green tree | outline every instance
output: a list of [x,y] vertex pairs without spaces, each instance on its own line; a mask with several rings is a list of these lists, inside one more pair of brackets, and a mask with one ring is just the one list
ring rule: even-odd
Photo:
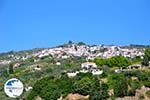
[[149,89],[146,93],[146,95],[149,99],[150,97],[150,91]]
[[8,71],[5,69],[2,73],[3,78],[4,77],[8,77],[9,75]]
[[43,87],[43,90],[42,88],[41,93],[40,97],[41,97],[45,100],[56,100],[61,96],[61,92],[58,86],[55,82],[52,81],[52,83],[51,81],[48,85],[47,83],[47,86]]
[[127,78],[123,76],[122,78],[120,75],[120,78],[119,76],[115,82],[114,87],[114,95],[117,97],[122,97],[127,96],[128,92],[128,83]]
[[93,100],[101,100],[102,96],[100,94],[101,88],[100,83],[100,79],[99,81],[98,77],[95,77],[94,79],[94,83],[92,87],[91,86],[90,98],[88,99]]
[[85,45],[87,44],[83,42],[79,42],[78,45]]
[[149,61],[148,56],[144,56],[143,63],[143,65],[148,66],[149,66]]
[[107,84],[102,83],[101,85],[100,83],[100,79],[99,81],[98,77],[95,77],[93,86],[91,87],[90,98],[88,99],[93,100],[106,100],[109,96],[108,92],[108,88]]
[[41,71],[35,71],[34,73],[34,77],[38,79],[39,78],[41,77],[42,73]]
[[85,95],[85,96],[89,94],[93,83],[91,82],[93,82],[92,79],[91,79],[87,76],[83,77],[82,79],[75,81],[74,86],[73,84],[74,88],[74,92],[77,93],[82,94],[80,95]]
[[57,97],[58,99],[61,95],[61,92],[58,85],[56,83],[55,79],[52,77],[44,77],[46,78],[42,78],[42,79],[37,81],[34,85],[33,88],[29,94],[28,93],[27,100],[35,100],[33,99],[37,96],[39,96],[45,100],[57,100]]
[[96,58],[94,59],[96,60],[94,60],[97,65],[101,66],[106,65],[110,67],[114,67],[125,68],[129,66],[130,64],[131,66],[131,62],[128,58],[121,56],[115,56],[108,59]]
[[68,95],[68,94],[73,92],[72,85],[72,80],[69,78],[68,77],[66,74],[63,74],[60,79],[57,80],[56,83],[58,86],[60,90],[62,96],[64,97]]
[[108,58],[107,65],[110,67],[115,67],[124,68],[128,67],[131,63],[131,62],[128,58],[121,56],[115,56],[113,57],[109,59]]
[[94,61],[98,66],[102,66],[106,64],[106,60],[98,57],[94,59]]
[[102,95],[102,99],[100,100],[106,100],[109,96],[108,92],[108,88],[109,88],[107,84],[102,83],[101,86],[100,96],[101,95]]
[[130,80],[129,82],[130,90],[128,92],[128,96],[135,96],[136,90],[137,89],[141,87],[142,86],[141,83],[137,80]]
[[149,66],[150,56],[150,48],[147,48],[145,51],[145,53],[143,61],[143,65],[148,66]]
[[132,62],[133,64],[137,63],[141,63],[142,61],[141,57],[140,56],[136,56],[136,57],[132,59]]
[[13,68],[13,64],[11,64],[13,63],[9,64],[9,74],[13,74],[14,70]]
[[72,41],[68,41],[68,44],[73,44],[73,42]]
[[148,56],[149,60],[150,58],[150,48],[147,48],[145,51],[145,55]]

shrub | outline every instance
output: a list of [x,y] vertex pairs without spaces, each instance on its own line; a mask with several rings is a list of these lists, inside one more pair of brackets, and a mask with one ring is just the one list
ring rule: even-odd
[[150,98],[150,90],[146,92],[146,96],[149,98]]
[[142,94],[140,94],[138,100],[144,100],[144,95]]
[[142,81],[143,85],[146,87],[150,87],[150,81]]
[[127,96],[128,92],[128,83],[126,77],[118,77],[114,85],[113,84],[114,88],[113,86],[114,90],[114,95],[117,97],[122,97]]

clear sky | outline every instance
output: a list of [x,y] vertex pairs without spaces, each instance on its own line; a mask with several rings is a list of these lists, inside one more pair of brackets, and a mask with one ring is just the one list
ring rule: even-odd
[[119,45],[134,44],[150,44],[150,0],[0,0],[0,52],[8,51],[13,50],[21,50],[34,48],[39,47],[49,47],[58,45],[67,42],[71,40],[75,42],[82,41],[89,44],[115,44]]

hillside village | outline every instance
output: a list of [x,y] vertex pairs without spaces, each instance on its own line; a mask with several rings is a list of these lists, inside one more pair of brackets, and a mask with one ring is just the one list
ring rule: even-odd
[[[142,95],[144,95],[143,97],[148,98],[146,94],[150,89],[150,77],[149,79],[150,71],[150,62],[148,59],[148,66],[145,57],[145,52],[147,48],[143,47],[118,46],[110,45],[87,45],[84,43],[70,43],[51,48],[46,48],[29,50],[25,51],[4,53],[0,54],[0,82],[1,80],[0,87],[0,99],[7,100],[13,100],[8,98],[3,91],[3,86],[4,82],[10,78],[16,77],[21,80],[24,84],[24,94],[19,99],[27,98],[27,100],[31,100],[30,97],[35,96],[29,92],[36,92],[34,86],[39,85],[38,82],[41,81],[40,85],[45,83],[46,76],[51,78],[47,81],[53,82],[51,84],[60,86],[61,90],[56,90],[58,89],[52,90],[57,92],[60,91],[62,95],[51,94],[55,99],[62,98],[59,100],[73,100],[71,99],[65,99],[72,95],[72,96],[77,95],[83,97],[88,97],[89,99],[84,100],[96,100],[92,98],[96,95],[90,92],[95,86],[92,89],[91,85],[96,84],[95,78],[101,83],[98,84],[105,84],[107,88],[106,92],[107,96],[99,100],[104,100],[114,98],[118,100],[128,100],[122,97],[133,99],[134,98],[138,98]],[[114,85],[115,87],[117,83],[118,88],[124,88],[116,82],[122,81],[120,80],[127,82],[128,87],[125,93],[117,94]],[[82,90],[80,82],[86,86],[86,89]],[[42,98],[40,93],[33,98]],[[144,94],[140,92],[137,93],[136,91],[144,91]],[[61,92],[65,88],[68,88],[66,91]],[[92,81],[87,84],[86,81]],[[61,87],[64,83],[64,88]],[[43,96],[43,99],[48,97]],[[61,83],[57,83],[58,80]],[[75,87],[71,89],[70,87]],[[81,79],[85,79],[84,81]],[[129,97],[133,96],[133,98]],[[47,87],[50,88],[54,87]]]
[[80,45],[73,43],[74,44],[69,44],[65,46],[60,47],[48,48],[43,49],[35,52],[29,53],[27,52],[22,55],[20,54],[9,54],[5,56],[7,56],[5,60],[5,58],[0,60],[0,64],[8,64],[12,62],[15,62],[28,59],[31,58],[36,58],[35,61],[39,59],[37,58],[43,58],[41,57],[49,56],[55,58],[61,59],[65,59],[73,57],[86,57],[87,60],[95,60],[93,59],[97,57],[106,58],[104,59],[110,58],[114,56],[122,56],[126,57],[133,58],[137,56],[141,57],[143,60],[144,52],[144,48],[124,48],[120,46],[109,46],[101,45],[95,46],[97,45],[92,46],[86,45]]

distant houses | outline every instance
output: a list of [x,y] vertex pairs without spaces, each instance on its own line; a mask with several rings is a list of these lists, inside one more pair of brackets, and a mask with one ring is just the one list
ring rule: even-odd
[[34,67],[35,72],[36,71],[40,71],[41,69],[39,65],[38,65]]
[[67,74],[69,78],[74,77],[80,72],[78,71],[74,71],[76,72],[68,72]]
[[140,64],[135,64],[131,65],[127,68],[132,69],[141,69],[142,67],[142,65]]
[[108,58],[115,56],[122,56],[126,57],[133,58],[137,56],[141,57],[142,59],[144,55],[144,49],[139,49],[135,48],[129,49],[131,48],[123,48],[119,46],[104,46],[100,45],[96,46],[97,45],[93,46],[83,45],[72,44],[67,46],[62,47],[50,48],[44,49],[40,51],[36,52],[32,54],[33,57],[37,57],[41,58],[42,57],[51,55],[53,57],[64,59],[66,59],[72,57],[83,57],[81,56],[87,57],[86,59],[87,61],[92,60],[93,60],[97,57]]
[[56,66],[57,64],[58,66],[62,64],[60,62],[56,62]]
[[30,68],[30,70],[35,71],[41,71],[41,69],[39,65],[31,65]]
[[143,59],[144,53],[144,48],[125,48],[120,46],[116,46],[98,45],[92,45],[94,46],[86,45],[79,45],[75,43],[73,44],[69,44],[66,46],[57,47],[51,48],[46,48],[29,53],[27,52],[22,54],[18,53],[14,54],[10,54],[6,56],[6,59],[1,59],[0,61],[0,65],[6,65],[10,63],[15,62],[23,61],[27,60],[31,58],[37,58],[33,60],[35,61],[33,62],[37,62],[40,58],[41,59],[45,57],[61,59],[66,59],[74,57],[86,57],[87,62],[88,61],[93,61],[96,57],[107,58],[105,59],[110,58],[114,56],[122,56],[132,58],[134,58],[138,56],[142,59]]
[[86,63],[82,63],[81,66],[81,70],[77,71],[69,72],[67,73],[68,77],[73,77],[77,75],[79,73],[88,73],[89,72],[93,74],[94,75],[99,75],[103,73],[103,70],[96,67],[98,66],[94,63],[92,62],[84,62]]
[[97,68],[97,65],[95,63],[91,62],[84,62],[86,63],[82,63],[81,66],[82,69],[88,69]]

